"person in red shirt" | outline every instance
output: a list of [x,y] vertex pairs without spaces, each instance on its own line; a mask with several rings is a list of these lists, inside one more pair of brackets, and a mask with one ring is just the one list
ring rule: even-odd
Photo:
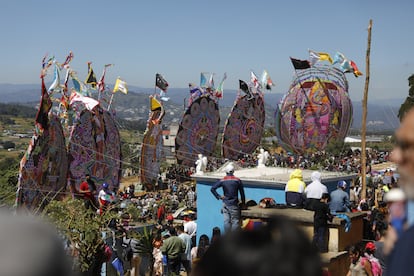
[[96,186],[93,180],[91,179],[89,174],[86,174],[85,179],[81,184],[79,189],[81,194],[83,195],[85,207],[88,209],[91,208],[91,209],[96,211],[98,205],[95,198],[96,192]]

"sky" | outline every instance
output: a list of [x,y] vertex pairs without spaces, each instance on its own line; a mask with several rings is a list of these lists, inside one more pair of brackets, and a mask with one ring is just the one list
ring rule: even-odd
[[[356,63],[362,73],[366,72],[367,31],[369,20],[373,19],[370,66],[369,98],[384,99],[406,98],[408,91],[408,77],[414,73],[413,37],[414,23],[414,1],[364,0],[334,1],[330,0],[295,1],[195,0],[156,1],[152,0],[75,0],[67,1],[45,0],[6,0],[1,2],[0,17],[1,50],[0,83],[23,84],[33,84],[40,83],[39,75],[43,56],[47,53],[55,56],[58,62],[63,62],[70,51],[75,55],[70,67],[78,73],[80,80],[86,79],[88,61],[92,62],[93,69],[99,79],[104,65],[109,63],[116,64],[107,70],[106,83],[114,83],[119,76],[130,85],[149,88],[154,86],[156,72],[161,73],[173,88],[187,88],[189,82],[198,83],[202,72],[214,72],[216,84],[226,71],[228,77],[223,89],[238,89],[238,79],[249,80],[251,70],[260,76],[263,70],[267,70],[276,85],[272,91],[278,93],[286,93],[294,76],[294,71],[289,58],[308,59],[308,49],[329,53],[333,57],[338,50]],[[366,75],[356,78],[351,74],[347,74],[351,99],[355,101],[362,100]],[[45,80],[51,82],[53,77],[51,72]]]

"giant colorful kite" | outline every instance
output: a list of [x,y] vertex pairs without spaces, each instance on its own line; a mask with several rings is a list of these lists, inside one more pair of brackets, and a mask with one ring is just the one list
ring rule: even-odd
[[[98,86],[101,93],[105,92],[104,76],[107,64],[102,77],[98,83],[89,61],[88,64],[88,76],[84,83],[80,82],[76,76],[75,72],[70,69],[69,64],[73,57],[72,51],[63,63],[59,65],[53,57],[43,59],[41,76],[42,82],[42,96],[35,122],[35,132],[27,150],[20,163],[18,190],[16,202],[18,206],[25,207],[30,210],[40,210],[50,201],[67,193],[66,186],[69,180],[71,192],[76,192],[87,173],[96,181],[98,190],[101,184],[107,182],[113,190],[118,188],[121,174],[121,153],[119,132],[111,112],[102,108],[99,102],[91,97],[87,84],[94,89]],[[44,80],[48,70],[54,64],[54,80],[47,91]],[[63,67],[67,70],[64,84],[60,83],[60,71]],[[71,96],[67,94],[69,77],[72,77],[73,85]],[[52,108],[54,101],[59,103],[59,108]],[[62,92],[62,96],[55,96]],[[65,125],[65,132],[62,126]]]
[[[348,84],[344,72],[337,68],[327,65],[319,65],[312,67],[302,62],[305,66],[296,69],[296,75],[290,87],[289,91],[282,99],[276,110],[275,115],[276,134],[279,140],[280,145],[288,151],[300,154],[310,153],[324,149],[331,140],[336,139],[344,139],[350,126],[352,119],[352,104],[348,94]],[[299,60],[295,60],[296,66]]]
[[237,160],[248,154],[252,154],[256,148],[260,145],[260,141],[262,137],[263,133],[265,118],[264,98],[259,86],[254,87],[254,81],[247,87],[248,91],[243,87],[245,83],[241,81],[241,90],[245,90],[246,95],[238,95],[231,112],[226,121],[222,138],[222,154],[225,159]]
[[211,76],[209,83],[210,84],[203,88],[203,72],[200,87],[190,84],[190,94],[191,92],[190,104],[184,114],[180,123],[175,142],[175,151],[178,164],[193,168],[198,155],[199,153],[207,157],[211,156],[215,150],[219,129],[220,115],[217,100],[222,97],[222,86],[225,76],[217,89],[213,88],[214,83]]
[[150,96],[150,111],[149,118],[147,124],[147,128],[144,134],[142,145],[141,154],[141,172],[140,174],[141,178],[141,182],[146,188],[146,190],[152,190],[160,172],[160,163],[162,156],[162,148],[163,144],[162,133],[162,129],[161,125],[162,119],[165,113],[162,102],[158,100],[155,96]]

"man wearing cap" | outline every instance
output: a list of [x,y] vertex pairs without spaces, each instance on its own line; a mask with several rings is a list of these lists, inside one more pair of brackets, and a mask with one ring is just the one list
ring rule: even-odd
[[109,190],[109,186],[108,183],[103,183],[102,186],[102,190],[99,192],[98,197],[100,208],[100,214],[102,214],[107,209],[110,204],[110,203],[114,202],[115,198],[114,194]]
[[[223,206],[222,211],[224,218],[224,228],[225,232],[230,232],[228,231],[239,229],[240,227],[241,210],[239,205],[238,194],[240,192],[241,202],[241,206],[245,206],[245,197],[244,188],[241,180],[233,175],[234,173],[234,167],[231,162],[225,167],[226,176],[220,180],[215,183],[211,189],[211,191],[216,198],[223,201]],[[223,195],[219,195],[217,191],[221,186],[223,190]]]
[[336,212],[350,212],[350,206],[349,195],[345,191],[347,184],[344,180],[342,180],[338,182],[337,189],[331,192],[330,196],[331,198],[330,204],[330,208],[331,212],[335,213]]

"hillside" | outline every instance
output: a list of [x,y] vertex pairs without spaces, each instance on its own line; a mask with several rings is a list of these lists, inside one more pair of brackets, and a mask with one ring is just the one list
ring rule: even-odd
[[[155,90],[148,88],[143,88],[131,86],[127,95],[119,93],[115,94],[113,102],[116,111],[116,115],[121,118],[144,125],[147,119],[149,110],[149,101],[148,96]],[[396,114],[403,99],[391,99],[386,101],[382,100],[370,99],[368,108],[367,131],[377,131],[377,132],[394,130],[399,126],[399,121]],[[40,93],[40,85],[22,85],[0,84],[0,102],[5,103],[19,103],[31,106],[35,106],[39,103]],[[164,119],[164,124],[179,123],[185,110],[185,104],[189,95],[188,89],[184,88],[169,88],[167,95],[171,99],[165,105],[166,115]],[[265,92],[266,114],[266,119],[265,123],[267,127],[273,126],[273,117],[276,105],[279,103],[283,95],[276,93]],[[221,123],[223,126],[237,95],[237,91],[233,90],[225,90],[223,99],[219,101],[221,116]],[[362,109],[361,102],[353,102],[354,111],[352,128],[356,130],[361,128]]]

